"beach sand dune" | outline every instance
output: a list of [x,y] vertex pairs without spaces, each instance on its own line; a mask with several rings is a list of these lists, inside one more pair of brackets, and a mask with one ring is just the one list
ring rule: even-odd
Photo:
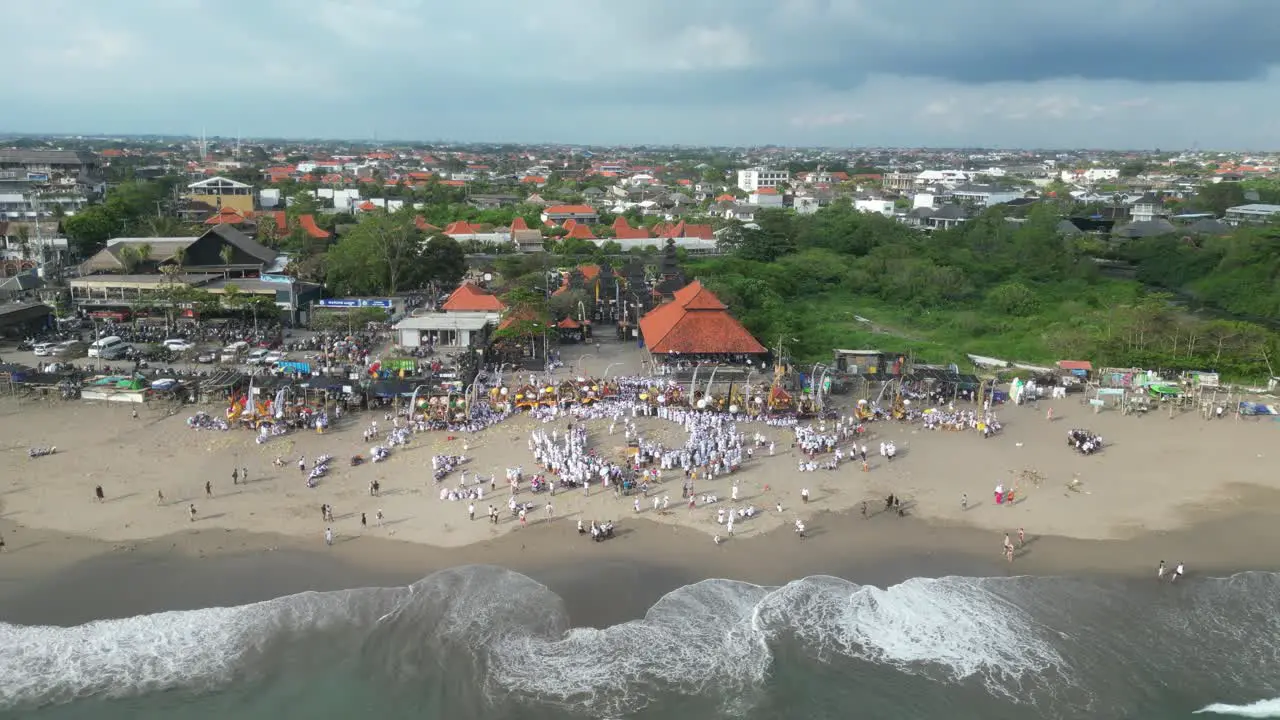
[[[130,407],[76,403],[6,402],[0,408],[6,438],[0,456],[0,504],[5,522],[115,542],[149,539],[196,529],[242,530],[323,541],[322,503],[333,506],[338,541],[366,535],[443,547],[461,547],[522,530],[506,509],[505,469],[520,466],[528,476],[537,470],[527,444],[530,432],[544,423],[522,415],[476,434],[434,432],[415,435],[409,447],[395,448],[387,462],[349,467],[349,457],[370,452],[360,434],[372,419],[387,425],[380,413],[350,417],[328,433],[298,432],[258,445],[249,431],[195,431],[185,425],[192,408],[173,413],[147,406],[133,419]],[[752,503],[763,512],[734,526],[737,537],[755,536],[804,518],[815,528],[821,512],[883,508],[887,494],[902,496],[914,518],[1004,532],[1023,526],[1030,533],[1088,539],[1129,538],[1146,531],[1182,528],[1208,510],[1238,508],[1252,486],[1280,490],[1280,453],[1270,453],[1280,435],[1280,422],[1248,420],[1206,421],[1195,415],[1128,417],[1112,412],[1096,414],[1072,401],[1057,402],[1054,422],[1045,419],[1046,408],[1001,408],[1004,434],[987,440],[972,432],[929,431],[893,422],[871,424],[864,442],[873,455],[868,473],[852,462],[834,471],[800,472],[791,429],[749,423],[739,427],[750,436],[759,431],[777,444],[775,457],[762,447],[739,473],[696,483],[697,494],[712,493],[728,506],[732,483],[740,484],[741,506]],[[649,498],[636,514],[631,499],[595,488],[588,497],[580,490],[518,497],[536,504],[530,525],[609,519],[630,525],[633,518],[696,529],[707,536],[724,530],[715,523],[716,505],[689,509],[681,500],[682,472],[668,470],[653,494],[671,499],[668,512],[654,511]],[[430,467],[434,454],[468,455],[467,475],[496,476],[496,489],[476,504],[476,520],[468,520],[467,503],[442,501]],[[620,458],[626,443],[620,428],[610,436],[607,421],[589,421],[591,448]],[[1066,445],[1066,431],[1077,426],[1104,436],[1105,451],[1084,458]],[[654,417],[637,420],[643,435],[671,445],[684,444],[683,429]],[[307,488],[296,461],[334,455],[332,470],[316,488]],[[991,495],[996,484],[1017,488],[1015,504],[996,506]],[[894,441],[899,455],[891,464],[876,456],[880,441]],[[57,445],[57,455],[28,459],[28,446]],[[502,510],[497,526],[484,517],[490,502]],[[232,484],[232,470],[248,469],[248,483]],[[369,483],[381,482],[381,497],[370,497]],[[441,484],[456,487],[460,474],[456,470]],[[799,489],[808,488],[812,501],[802,505]],[[97,485],[104,489],[105,503],[94,500]],[[194,523],[187,512],[191,503],[198,509]]]

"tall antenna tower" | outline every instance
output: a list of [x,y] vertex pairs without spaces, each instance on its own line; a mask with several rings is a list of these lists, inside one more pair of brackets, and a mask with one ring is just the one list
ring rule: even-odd
[[199,145],[200,160],[202,163],[207,160],[207,142],[205,130],[202,126],[202,130]]

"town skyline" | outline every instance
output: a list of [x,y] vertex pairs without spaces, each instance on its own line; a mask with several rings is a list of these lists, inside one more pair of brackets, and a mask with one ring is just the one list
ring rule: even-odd
[[[23,110],[2,123],[9,132],[67,135],[209,136],[407,142],[686,146],[1080,148],[1134,150],[1204,147],[1227,151],[1274,148],[1274,136],[1258,119],[1280,110],[1280,54],[1268,40],[1280,26],[1280,7],[1238,0],[1160,8],[1145,2],[1091,2],[1069,6],[1014,6],[981,0],[943,6],[900,4],[893,10],[816,0],[770,3],[748,0],[729,18],[715,4],[655,1],[628,8],[583,0],[561,0],[531,8],[495,0],[454,7],[424,0],[398,0],[373,7],[336,0],[311,4],[132,0],[106,10],[57,2],[7,8],[18,51],[44,60],[4,83],[11,106]],[[63,45],[40,46],[48,27],[63,27]],[[217,43],[192,43],[192,29]],[[1204,38],[1227,38],[1203,53]]]

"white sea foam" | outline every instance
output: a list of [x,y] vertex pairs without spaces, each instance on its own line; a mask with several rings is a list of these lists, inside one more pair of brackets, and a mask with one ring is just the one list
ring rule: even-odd
[[913,579],[886,589],[859,585],[834,577],[809,577],[789,584],[770,594],[761,605],[761,619],[774,632],[789,632],[800,638],[819,658],[835,654],[892,665],[910,673],[939,667],[954,681],[979,675],[993,693],[1011,696],[1023,678],[1054,668],[1062,670],[1066,664],[1025,612],[984,587],[986,580],[964,578]]
[[86,696],[121,697],[181,687],[192,688],[214,687],[232,679],[249,658],[283,636],[322,630],[337,622],[349,621],[353,591],[333,593],[308,593],[245,606],[159,613],[122,619],[97,621],[73,627],[0,625],[0,709],[23,705],[67,702]]
[[1221,703],[1215,703],[1198,710],[1193,714],[1211,714],[1228,715],[1249,718],[1280,718],[1280,698],[1274,699],[1262,700],[1246,705],[1236,705]]
[[363,661],[376,664],[377,675],[393,674],[412,682],[470,656],[494,697],[512,693],[612,717],[636,711],[656,696],[673,692],[747,702],[766,677],[772,661],[770,642],[785,637],[797,638],[818,659],[848,656],[946,680],[981,677],[994,692],[1007,692],[1031,674],[1066,665],[1023,611],[985,588],[984,581],[955,578],[910,581],[883,590],[828,577],[806,578],[775,589],[727,580],[709,580],[673,590],[653,605],[643,618],[602,629],[570,628],[562,599],[529,577],[498,568],[473,566],[439,572],[407,588],[305,594],[240,607],[164,613],[65,628],[0,625],[0,708],[67,701],[89,696],[118,697],[175,688],[214,688],[241,677],[260,655],[277,646],[286,652],[297,642],[335,627],[350,628],[355,642],[364,642]]

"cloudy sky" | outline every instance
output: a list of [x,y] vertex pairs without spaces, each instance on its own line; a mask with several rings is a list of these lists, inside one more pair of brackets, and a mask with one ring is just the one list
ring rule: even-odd
[[0,0],[8,57],[29,60],[0,76],[0,131],[95,133],[178,133],[222,135],[536,142],[939,146],[1265,149],[1280,146],[1272,127],[1280,102],[1280,0],[424,0]]

